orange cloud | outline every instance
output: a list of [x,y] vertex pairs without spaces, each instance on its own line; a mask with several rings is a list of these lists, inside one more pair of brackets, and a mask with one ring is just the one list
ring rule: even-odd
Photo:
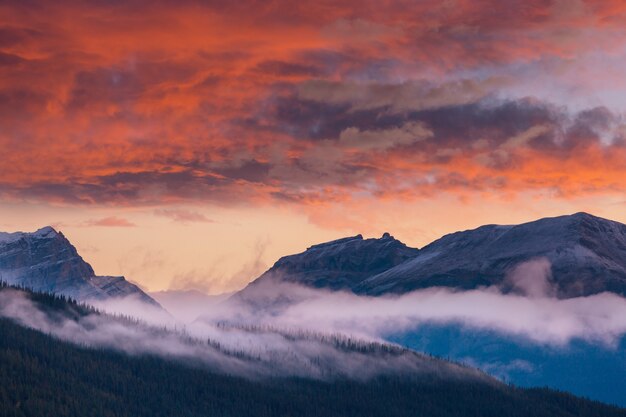
[[[586,110],[567,108],[567,102],[510,96],[508,88],[525,88],[515,71],[547,62],[555,80],[575,62],[619,55],[626,41],[625,9],[620,2],[561,2],[529,1],[519,6],[497,1],[416,2],[412,1],[318,2],[297,4],[283,1],[222,3],[193,1],[148,3],[141,0],[113,3],[67,1],[3,2],[0,8],[0,198],[7,200],[43,200],[60,204],[164,205],[190,201],[226,205],[286,202],[305,206],[350,200],[354,195],[422,197],[445,191],[461,194],[467,190],[504,194],[545,188],[560,196],[626,192],[624,125],[619,111],[594,104]],[[604,76],[600,73],[574,75],[571,91]],[[175,220],[205,221],[173,210],[160,213]],[[119,226],[122,219],[108,218],[105,223]]]

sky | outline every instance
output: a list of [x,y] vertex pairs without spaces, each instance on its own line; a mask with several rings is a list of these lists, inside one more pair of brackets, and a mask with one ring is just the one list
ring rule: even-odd
[[626,64],[626,5],[621,1],[516,1],[458,0],[436,1],[283,1],[109,0],[79,1],[7,0],[0,2],[0,231],[32,231],[49,224],[63,232],[100,275],[123,275],[146,290],[195,289],[215,293],[238,290],[283,255],[299,252],[312,244],[358,233],[375,238],[387,231],[410,246],[420,247],[444,234],[489,223],[509,224],[582,211],[626,223],[626,83],[622,72]]

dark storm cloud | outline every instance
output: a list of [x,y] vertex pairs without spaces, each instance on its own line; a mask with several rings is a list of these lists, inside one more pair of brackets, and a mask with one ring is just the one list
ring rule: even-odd
[[5,89],[0,91],[0,119],[5,121],[5,127],[15,121],[28,118],[45,111],[46,106],[50,99],[48,95],[41,91],[25,88],[14,88],[10,89]]
[[17,55],[6,53],[0,51],[0,66],[14,66],[19,64],[25,61],[23,58]]
[[289,62],[277,60],[267,60],[261,62],[254,67],[254,71],[261,73],[278,77],[303,76],[317,76],[324,75],[321,69],[315,66],[294,62]]
[[23,43],[31,40],[35,40],[39,37],[43,36],[42,32],[29,28],[22,27],[8,26],[0,26],[0,48],[12,47]]
[[230,179],[241,179],[252,182],[263,182],[267,179],[271,165],[254,160],[244,161],[241,165],[221,168],[214,170],[218,173]]
[[[485,142],[481,146],[497,147],[508,142],[512,145],[529,146],[538,150],[555,151],[565,151],[579,145],[592,144],[600,141],[603,134],[611,134],[612,139],[618,138],[611,131],[621,123],[621,117],[604,107],[593,108],[571,115],[563,108],[531,98],[502,100],[487,98],[469,103],[447,105],[415,111],[395,109],[389,105],[361,110],[354,107],[363,104],[359,101],[338,103],[334,99],[331,103],[300,98],[297,94],[277,98],[273,113],[275,129],[289,133],[299,138],[315,140],[324,139],[337,140],[346,129],[355,128],[361,131],[383,130],[401,126],[410,122],[419,122],[433,132],[434,141],[415,144],[420,148],[431,145],[437,148],[454,147],[462,148],[475,146],[478,141]],[[544,130],[514,144],[511,140],[537,126],[543,126]]]
[[282,97],[276,101],[274,109],[275,114],[274,129],[292,135],[297,138],[316,139],[337,139],[342,131],[350,127],[355,127],[368,130],[397,126],[407,119],[405,115],[389,114],[383,109],[376,109],[351,112],[347,104],[331,104],[309,100],[302,100],[296,97]]
[[183,199],[201,199],[211,201],[237,201],[235,187],[231,187],[234,180],[213,175],[202,175],[189,171],[168,173],[146,172],[134,173],[124,172],[93,178],[88,182],[77,179],[71,179],[65,183],[59,183],[41,182],[17,189],[12,184],[0,184],[0,195],[10,196],[21,194],[34,198],[38,197],[47,199],[51,201],[60,201],[77,204],[97,204],[104,203],[125,205],[138,203],[147,204],[161,203]]

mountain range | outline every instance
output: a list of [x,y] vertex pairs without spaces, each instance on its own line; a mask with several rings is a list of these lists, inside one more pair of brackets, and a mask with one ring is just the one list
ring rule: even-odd
[[[537,282],[547,280],[546,302],[589,296],[605,292],[626,296],[626,225],[584,213],[568,215],[542,219],[517,225],[486,225],[475,229],[448,234],[420,249],[411,248],[387,234],[377,239],[365,239],[359,235],[312,246],[303,252],[281,258],[266,272],[235,295],[236,299],[257,310],[279,311],[303,301],[292,289],[274,283],[292,283],[329,290],[341,290],[371,297],[404,294],[415,290],[439,287],[462,291],[488,287],[501,294],[520,291],[509,280],[520,266],[536,261],[548,270],[530,271],[525,278]],[[609,345],[582,339],[574,339],[563,345],[548,345],[501,331],[476,327],[460,322],[415,322],[413,326],[401,331],[390,328],[381,337],[416,350],[474,364],[491,373],[523,386],[549,386],[626,407],[626,386],[622,383],[626,370],[626,337],[622,335]]]
[[[301,253],[282,257],[266,272],[232,297],[238,299],[262,301],[257,295],[265,284],[286,283],[334,291],[346,291],[371,297],[400,294],[431,287],[444,287],[460,290],[494,287],[504,293],[519,290],[506,279],[518,265],[540,258],[550,267],[546,277],[554,290],[549,296],[564,299],[609,292],[626,296],[626,225],[583,213],[576,214],[543,219],[518,225],[488,225],[447,235],[420,249],[407,246],[387,233],[379,238],[366,239],[359,235],[314,245]],[[622,406],[626,393],[620,381],[626,369],[625,338],[618,340],[617,347],[604,347],[581,340],[568,347],[551,348],[491,331],[468,328],[458,323],[427,323],[401,333],[390,332],[384,339],[413,349],[472,364],[515,383],[528,386],[548,385]],[[106,302],[129,296],[157,306],[157,301],[123,277],[98,276],[64,235],[49,226],[32,233],[0,233],[0,281],[40,293],[63,295],[84,302]],[[223,301],[197,292],[164,292],[151,294],[166,306],[184,304],[188,320],[208,306]],[[518,398],[532,398],[536,393],[498,388],[508,399],[485,414],[517,410],[524,401]],[[584,404],[573,399],[548,392],[542,394],[548,408],[540,410],[560,410],[555,415],[587,415],[569,411],[567,404]],[[107,356],[102,360],[91,353],[76,353],[101,371],[129,360]],[[41,339],[41,346],[54,346],[61,356],[75,348]],[[142,384],[147,384],[153,373],[137,361],[127,365],[142,367]],[[22,340],[39,339],[14,328],[10,331]],[[277,399],[290,383],[281,382],[272,393]],[[14,340],[5,339],[6,358],[11,358]],[[479,403],[489,405],[495,391],[489,391]],[[350,389],[360,399],[361,389],[370,390],[369,384]],[[393,393],[396,382],[383,382],[383,389]],[[114,385],[103,390],[107,396],[118,395]],[[315,395],[322,395],[328,387],[315,385]],[[26,375],[30,372],[20,361],[18,373]],[[265,392],[267,386],[260,384],[249,392]],[[49,370],[42,365],[36,372],[48,376]],[[267,330],[244,328],[255,335]],[[48,357],[43,347],[33,354]],[[272,353],[279,363],[284,363],[283,356]],[[419,393],[427,398],[432,386]],[[188,374],[178,369],[163,373]],[[467,397],[467,402],[476,398],[472,390]],[[443,392],[450,389],[450,383],[440,387]],[[165,369],[171,365],[158,363],[159,369]],[[126,383],[116,376],[116,384]],[[275,402],[267,407],[280,407]],[[222,341],[211,342],[219,347]],[[242,355],[238,349],[232,355]],[[245,383],[237,379],[234,385]],[[438,408],[446,405],[437,401]]]
[[[397,294],[430,287],[449,287],[457,289],[471,289],[497,285],[504,291],[512,290],[505,279],[515,266],[533,259],[547,259],[551,268],[549,278],[561,299],[609,291],[626,296],[626,225],[584,213],[575,214],[543,219],[517,225],[487,225],[446,235],[420,249],[409,247],[386,232],[381,238],[364,239],[361,234],[311,246],[305,252],[280,258],[271,268],[239,292],[239,296],[249,297],[260,284],[275,281],[301,284],[309,287],[351,291],[360,295],[376,296],[391,293]],[[156,306],[157,301],[121,276],[98,276],[63,234],[48,226],[31,233],[0,233],[0,281],[40,291],[65,295],[81,301],[106,299],[131,295]]]
[[542,219],[518,225],[486,225],[475,229],[448,234],[420,249],[410,248],[386,233],[380,239],[365,239],[360,235],[311,246],[305,252],[280,258],[272,267],[243,290],[241,295],[250,296],[260,284],[271,281],[290,282],[318,288],[349,290],[357,294],[375,296],[390,293],[404,293],[419,289],[433,287],[449,287],[457,289],[471,289],[498,285],[504,292],[512,290],[505,280],[507,276],[518,264],[535,259],[546,259],[551,266],[550,280],[556,290],[556,297],[567,298],[594,294],[607,291],[626,296],[626,225],[584,213]]

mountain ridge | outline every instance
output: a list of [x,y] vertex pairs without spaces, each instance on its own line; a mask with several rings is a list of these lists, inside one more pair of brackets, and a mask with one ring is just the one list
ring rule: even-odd
[[141,301],[160,307],[158,303],[144,292],[139,287],[120,276],[98,276],[89,263],[82,258],[76,249],[64,235],[50,226],[45,226],[32,233],[24,232],[0,233],[0,280],[13,285],[19,285],[36,291],[53,293],[67,296],[83,302],[91,300],[105,300],[117,297],[135,296]]
[[398,293],[434,286],[449,286],[462,289],[472,289],[482,286],[501,285],[507,275],[516,265],[538,258],[545,258],[551,263],[551,281],[556,287],[558,297],[566,298],[593,294],[605,291],[611,291],[622,295],[626,295],[626,225],[585,213],[580,212],[575,214],[540,219],[516,225],[486,225],[478,228],[446,235],[421,249],[419,255],[403,264],[371,277],[354,289],[356,293],[375,295],[389,292]]
[[[503,225],[491,224],[447,234],[420,249],[410,248],[387,233],[378,239],[363,239],[361,234],[310,246],[305,252],[281,258],[267,271],[240,292],[249,293],[259,284],[273,280],[302,284],[310,287],[352,291],[357,294],[374,296],[389,293],[402,293],[429,287],[449,287],[461,289],[473,289],[486,286],[503,286],[507,275],[519,264],[539,258],[546,258],[551,264],[550,278],[558,297],[565,298],[594,294],[605,291],[626,295],[626,225],[581,212],[575,214],[544,218],[515,225]],[[387,261],[368,269],[369,260],[377,256]],[[386,246],[387,242],[395,242],[393,247]],[[506,292],[511,288],[502,287]]]
[[329,288],[333,290],[351,289],[357,284],[370,276],[388,269],[405,261],[416,255],[420,250],[408,247],[388,233],[384,233],[381,238],[364,239],[361,234],[355,236],[343,238],[310,246],[302,253],[282,257],[267,271],[249,285],[254,286],[260,283],[275,280],[300,283],[317,288]]

